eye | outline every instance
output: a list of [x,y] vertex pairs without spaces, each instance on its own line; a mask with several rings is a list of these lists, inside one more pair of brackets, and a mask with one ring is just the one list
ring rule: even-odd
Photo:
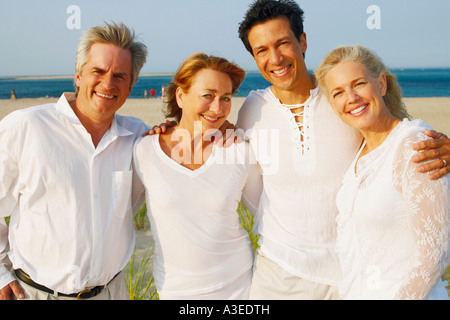
[[224,96],[221,100],[225,102],[230,102],[231,100],[231,98],[227,96],[225,98]]
[[257,50],[256,54],[258,55],[262,54],[267,50],[265,49],[260,49],[258,50]]
[[342,93],[342,91],[338,91],[334,93],[333,93],[332,97],[335,98],[341,95]]

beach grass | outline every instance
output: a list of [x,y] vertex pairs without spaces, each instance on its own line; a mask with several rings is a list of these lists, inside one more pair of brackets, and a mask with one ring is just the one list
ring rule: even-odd
[[135,260],[136,254],[134,252],[127,266],[126,271],[126,278],[129,296],[130,300],[158,300],[158,294],[154,285],[154,281],[153,276],[151,270],[149,272],[149,262],[151,265],[151,260],[153,256],[154,246],[152,246],[147,249],[141,261],[137,262]]

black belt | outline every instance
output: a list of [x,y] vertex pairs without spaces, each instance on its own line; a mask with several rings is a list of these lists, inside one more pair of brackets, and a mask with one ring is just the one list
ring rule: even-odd
[[[61,293],[56,293],[59,296],[75,298],[80,299],[88,299],[96,296],[102,291],[105,286],[97,286],[90,289],[86,289],[78,293],[67,294]],[[50,294],[55,294],[55,292],[55,291],[34,282],[27,273],[20,269],[13,270],[18,278],[25,283],[38,290],[46,292]],[[118,274],[110,281],[110,282],[116,278]]]

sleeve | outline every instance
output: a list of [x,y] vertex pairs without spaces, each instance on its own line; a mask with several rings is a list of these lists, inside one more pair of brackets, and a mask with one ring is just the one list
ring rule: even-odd
[[132,203],[133,213],[136,214],[143,205],[145,200],[145,189],[139,174],[139,165],[138,158],[136,152],[138,145],[142,138],[140,138],[135,141],[133,148],[132,167],[133,172],[132,185]]
[[19,137],[15,135],[19,127],[12,118],[16,115],[12,115],[3,119],[0,123],[0,289],[15,279],[10,273],[11,263],[8,257],[9,244],[8,235],[9,227],[6,222],[5,218],[10,216],[17,205],[19,196],[17,189],[19,171],[18,164],[18,152],[17,148],[21,143]]
[[243,135],[245,140],[251,139],[252,130],[261,117],[261,110],[262,106],[265,102],[263,98],[259,94],[254,91],[252,91],[249,95],[244,102],[242,106],[239,110],[236,124],[236,128],[243,131]]
[[[449,180],[447,176],[435,181],[429,180],[427,174],[417,173],[417,165],[410,160],[413,154],[411,145],[413,141],[408,141],[397,155],[397,166],[399,177],[394,181],[399,181],[403,196],[407,206],[407,212],[409,224],[413,231],[415,246],[414,262],[402,281],[400,288],[395,299],[425,299],[429,294],[442,275],[449,263],[449,232],[450,210],[449,201],[450,197]],[[417,134],[416,141],[426,139],[422,134]]]
[[244,143],[246,149],[247,159],[247,178],[246,183],[243,189],[242,202],[246,208],[250,211],[253,216],[255,216],[257,212],[259,207],[259,203],[262,191],[263,184],[262,179],[262,170],[257,162],[251,147],[249,143]]

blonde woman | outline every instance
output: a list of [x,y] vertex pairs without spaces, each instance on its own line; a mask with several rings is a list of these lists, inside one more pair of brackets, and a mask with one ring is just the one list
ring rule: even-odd
[[262,186],[259,168],[247,143],[236,143],[227,148],[219,147],[212,143],[212,138],[226,120],[231,108],[231,99],[246,75],[242,69],[225,59],[196,53],[187,59],[180,67],[167,91],[167,116],[177,119],[178,125],[168,128],[166,134],[147,136],[136,143],[134,157],[135,168],[145,187],[148,213],[155,242],[153,273],[160,299],[247,299],[252,275],[253,249],[246,231],[241,228],[236,210],[241,200],[253,214],[257,209]]
[[365,139],[344,178],[342,186],[337,197],[338,214],[337,221],[338,225],[337,248],[344,276],[339,288],[341,296],[346,299],[449,299],[441,276],[449,263],[449,199],[450,195],[448,175],[432,182],[423,174],[418,173],[412,159],[414,155],[411,145],[427,138],[422,132],[429,127],[420,120],[411,121],[401,99],[401,90],[395,78],[375,54],[362,46],[339,47],[328,55],[316,72],[320,88],[327,97],[333,109],[345,123],[359,130]]

